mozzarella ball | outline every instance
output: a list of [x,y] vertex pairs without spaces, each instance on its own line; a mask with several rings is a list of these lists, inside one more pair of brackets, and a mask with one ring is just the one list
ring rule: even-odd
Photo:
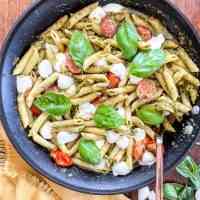
[[151,38],[148,42],[152,50],[153,49],[160,49],[165,40],[164,36],[162,35],[164,34],[159,34],[158,36],[154,37]]
[[47,60],[42,60],[40,64],[38,66],[38,71],[40,75],[42,78],[46,78],[52,74],[53,73],[52,64]]
[[95,19],[99,24],[101,22],[102,18],[103,18],[107,15],[106,14],[102,7],[98,6],[97,8],[93,10],[89,16],[90,19]]
[[107,142],[111,144],[116,143],[118,140],[120,136],[119,134],[113,131],[107,131],[106,138]]
[[70,97],[70,96],[74,96],[76,94],[77,90],[76,85],[74,84],[72,85],[67,89],[65,93],[66,93],[66,95]]
[[18,75],[16,79],[17,89],[18,93],[23,93],[31,89],[33,84],[33,82],[31,76],[27,76],[21,75],[19,77]]
[[146,135],[145,131],[143,131],[145,130],[140,128],[136,128],[132,130],[134,135],[135,136],[133,136],[136,142],[139,141],[141,141],[145,139]]
[[66,55],[63,53],[57,53],[56,56],[56,63],[54,65],[54,70],[58,72],[61,72],[62,68],[62,67],[66,65]]
[[111,67],[111,72],[120,78],[120,80],[124,80],[126,78],[127,74],[127,70],[124,64],[120,63],[116,64],[113,64]]
[[81,118],[87,120],[91,119],[94,114],[96,110],[96,107],[92,104],[88,102],[84,103],[79,105],[79,111],[77,115]]
[[102,170],[106,168],[107,168],[107,163],[105,159],[102,159],[100,163],[96,165],[95,164],[95,168],[100,169],[98,170]]
[[128,147],[129,143],[129,138],[126,136],[120,136],[116,144],[117,144],[118,147],[122,149],[126,149]]
[[52,138],[52,127],[50,122],[46,122],[42,127],[40,130],[40,132],[41,136],[45,139],[47,139],[47,140]]
[[67,89],[73,85],[74,85],[74,79],[72,77],[65,75],[60,74],[57,81],[58,87],[58,88],[63,89]]
[[62,131],[58,133],[57,136],[57,142],[60,144],[65,144],[75,141],[79,136],[79,134],[77,133],[73,133],[65,131]]
[[143,166],[149,166],[154,164],[156,160],[156,159],[153,153],[149,152],[150,151],[145,151],[142,157],[141,161],[139,161],[139,164]]
[[124,8],[122,5],[115,3],[110,3],[108,4],[104,6],[103,5],[103,9],[106,13],[110,12],[114,13],[118,13],[122,11]]
[[122,161],[121,162],[115,163],[112,167],[112,172],[114,176],[122,175],[126,175],[130,173],[130,171],[131,171],[126,162]]

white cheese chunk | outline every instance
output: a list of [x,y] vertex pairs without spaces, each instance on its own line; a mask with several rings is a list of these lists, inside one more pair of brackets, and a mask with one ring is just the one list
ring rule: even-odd
[[184,134],[188,135],[192,134],[194,127],[190,124],[188,124],[184,127],[183,132]]
[[200,107],[198,105],[194,105],[196,106],[193,106],[192,110],[192,114],[197,115],[200,113]]
[[95,66],[99,67],[103,67],[108,65],[108,64],[105,58],[102,58],[100,59],[95,62]]
[[163,114],[165,116],[169,116],[170,114],[170,112],[168,111],[164,111]]
[[116,143],[118,140],[120,136],[119,134],[113,131],[107,131],[106,138],[107,142],[111,144]]
[[58,133],[57,136],[57,142],[60,144],[65,144],[75,141],[79,136],[79,134],[78,133],[74,133],[65,131],[62,131]]
[[138,200],[147,200],[148,199],[150,194],[150,190],[148,186],[147,186],[145,187],[144,187],[138,190]]
[[40,75],[42,78],[46,78],[52,74],[53,72],[52,65],[49,61],[45,59],[46,60],[42,60],[38,66],[38,71]]
[[134,85],[136,85],[142,80],[144,79],[136,76],[131,75],[129,78],[130,83]]
[[92,104],[88,102],[81,104],[79,106],[78,118],[79,117],[83,119],[87,120],[91,119],[96,110],[96,107]]
[[156,160],[156,159],[153,153],[149,152],[150,151],[145,151],[142,157],[141,161],[139,161],[139,164],[143,166],[150,166],[154,164]]
[[97,8],[93,10],[89,16],[90,19],[95,19],[99,24],[101,22],[102,18],[104,18],[106,15],[106,13],[102,7],[98,6]]
[[95,142],[98,148],[101,149],[105,142],[105,140],[103,139],[99,139],[101,140],[96,140],[96,142]]
[[127,70],[124,64],[123,63],[119,63],[117,64],[113,64],[111,67],[111,72],[113,73],[121,79],[119,80],[124,80],[126,78],[127,74]]
[[125,109],[121,106],[118,106],[117,109],[117,111],[121,117],[125,118],[126,114],[126,113]]
[[103,9],[106,13],[109,12],[117,13],[122,11],[124,8],[122,5],[115,3],[110,3],[108,4],[104,6],[103,5]]
[[112,172],[114,176],[122,175],[126,175],[130,173],[130,171],[131,171],[126,162],[122,161],[121,162],[115,163],[112,167]]
[[49,121],[45,123],[40,130],[40,132],[41,136],[45,139],[47,139],[47,140],[52,138],[52,127],[50,122]]
[[136,142],[138,142],[144,140],[146,136],[146,134],[144,130],[144,129],[139,128],[135,128],[134,130],[133,128],[133,132],[134,136],[133,136]]
[[128,147],[129,143],[129,138],[126,136],[120,136],[116,144],[117,144],[118,147],[122,149],[126,149]]
[[33,82],[31,76],[19,75],[21,76],[17,76],[16,80],[17,88],[18,93],[23,93],[27,91],[32,88]]
[[60,74],[57,81],[58,87],[58,88],[63,89],[67,89],[73,85],[74,85],[74,79],[72,77],[65,75]]
[[195,200],[200,200],[200,189],[198,189],[195,194]]
[[153,37],[149,40],[148,41],[149,44],[151,49],[157,49],[161,48],[162,44],[164,43],[165,39],[163,35],[164,34],[160,34],[157,36]]
[[63,53],[57,53],[56,56],[56,63],[54,65],[54,70],[58,72],[61,72],[62,68],[62,67],[66,65],[66,55]]

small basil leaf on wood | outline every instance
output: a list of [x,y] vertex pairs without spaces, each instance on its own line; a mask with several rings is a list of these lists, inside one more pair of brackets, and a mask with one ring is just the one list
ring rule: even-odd
[[200,187],[200,168],[194,161],[190,156],[187,156],[176,168],[177,172],[186,178],[188,178],[192,185],[197,189],[199,189]]
[[94,116],[94,120],[96,124],[97,127],[110,129],[113,128],[113,129],[118,128],[122,125],[124,124],[124,120],[121,116],[112,106],[104,105],[100,105],[97,109]]
[[179,192],[178,199],[179,200],[195,200],[195,194],[193,189],[191,188],[193,187],[186,186]]
[[145,123],[149,125],[153,125],[157,126],[163,123],[164,119],[163,113],[162,115],[159,111],[156,110],[154,105],[148,104],[150,105],[145,105],[141,107],[141,108],[136,111],[136,115]]
[[101,161],[101,156],[100,149],[98,148],[93,140],[81,139],[79,145],[79,152],[82,159],[87,162],[91,164],[96,165],[100,163]]
[[168,200],[176,200],[178,199],[178,195],[181,190],[182,190],[184,186],[176,183],[167,183],[165,184],[164,185],[164,197]]
[[159,49],[155,49],[147,52],[141,52],[137,54],[133,60],[129,65],[129,74],[139,77],[141,77],[146,78],[150,76],[162,66],[165,62],[166,56],[163,50]]
[[116,37],[117,42],[121,50],[123,55],[126,59],[130,61],[135,55],[137,52],[138,46],[139,36],[136,30],[136,29],[131,23],[124,21],[120,26],[117,32]]
[[77,31],[73,32],[73,33],[69,42],[69,53],[76,64],[80,67],[83,65],[85,59],[89,56],[94,52],[93,48],[90,42],[86,36],[85,36],[83,32]]
[[50,114],[50,115],[57,116],[61,116],[65,114],[65,113],[70,111],[71,107],[71,103],[69,99],[65,96],[60,94],[57,94],[52,92],[48,92],[39,97],[34,101],[34,105],[38,108],[44,112],[46,112]]

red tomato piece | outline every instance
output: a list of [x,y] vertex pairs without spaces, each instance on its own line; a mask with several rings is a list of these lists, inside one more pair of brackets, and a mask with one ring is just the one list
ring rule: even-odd
[[32,114],[34,117],[38,117],[41,113],[41,110],[36,107],[37,106],[32,105],[31,110]]
[[47,91],[57,91],[58,89],[58,87],[56,83],[53,84],[47,88]]
[[101,32],[103,36],[110,38],[112,38],[115,34],[117,30],[117,25],[115,23],[110,17],[106,16],[101,20],[100,26]]
[[137,26],[137,31],[144,41],[147,41],[151,39],[152,38],[152,34],[151,30],[148,29],[150,28],[141,25],[139,26]]
[[119,85],[120,79],[120,78],[113,73],[112,72],[108,72],[107,75],[107,77],[110,83],[109,84],[109,88],[115,88]]
[[66,53],[66,65],[69,71],[73,74],[80,74],[81,72],[80,68],[76,66],[74,62],[68,53]]
[[57,150],[50,151],[52,152],[50,154],[51,156],[54,160],[58,166],[64,167],[68,167],[72,165],[73,163],[71,157],[61,151],[57,149]]
[[147,150],[153,153],[156,153],[156,141],[153,139],[149,137],[146,137],[144,141],[145,146]]
[[136,91],[139,98],[140,99],[145,99],[151,101],[151,100],[157,91],[156,83],[152,80],[148,79],[143,79],[145,80],[141,80],[138,85],[137,88],[137,90]]
[[142,140],[141,142],[137,142],[133,147],[133,153],[132,151],[133,155],[132,153],[134,159],[137,161],[141,159],[145,149],[143,142]]

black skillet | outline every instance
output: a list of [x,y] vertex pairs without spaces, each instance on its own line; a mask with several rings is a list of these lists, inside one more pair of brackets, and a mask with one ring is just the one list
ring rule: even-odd
[[[20,125],[19,116],[16,109],[16,80],[11,74],[13,67],[13,63],[17,57],[21,57],[33,41],[37,39],[37,35],[43,31],[57,19],[65,14],[76,11],[85,6],[95,1],[93,0],[41,0],[29,8],[12,28],[2,49],[1,58],[0,93],[0,97],[1,119],[8,136],[18,152],[31,166],[43,175],[55,182],[68,188],[82,192],[102,194],[124,193],[144,186],[153,181],[155,177],[155,172],[154,167],[141,167],[135,170],[129,175],[122,177],[114,177],[110,174],[106,175],[101,175],[85,171],[75,167],[68,169],[63,169],[56,166],[51,160],[48,153],[44,149],[37,145],[27,138],[27,134]],[[179,11],[166,1],[162,0],[120,0],[116,1],[106,0],[102,0],[99,4],[104,4],[112,2],[120,3],[126,6],[134,8],[146,13],[157,17],[162,20],[169,30],[181,43],[191,55],[196,63],[200,63],[200,41],[197,34],[194,29],[185,17]],[[190,115],[185,118],[183,123],[176,125],[177,135],[173,136],[168,135],[165,139],[165,171],[169,170],[183,158],[184,154],[188,151],[195,139],[200,129],[200,116],[194,116]],[[182,124],[192,120],[195,125],[193,134],[187,136],[183,134]],[[171,145],[173,140],[176,145]]]

